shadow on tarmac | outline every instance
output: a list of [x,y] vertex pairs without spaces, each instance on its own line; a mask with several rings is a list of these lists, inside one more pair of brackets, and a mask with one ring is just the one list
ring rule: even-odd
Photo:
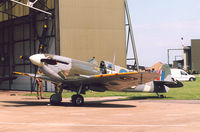
[[102,102],[122,101],[124,101],[120,99],[118,100],[111,100],[95,101],[86,101],[84,105],[80,106],[73,106],[72,103],[67,103],[61,102],[60,104],[56,105],[51,105],[50,102],[46,101],[45,102],[43,101],[0,101],[0,102],[5,103],[10,103],[10,105],[4,105],[2,106],[9,107],[16,107],[33,106],[56,106],[73,107],[88,107],[105,108],[123,108],[136,107],[135,105],[131,105],[119,104],[107,104]]
[[157,96],[141,96],[143,97],[139,96],[141,97],[137,97],[133,96],[135,97],[129,97],[126,99],[131,100],[141,100],[154,99],[162,99],[160,100],[165,99],[169,99],[173,97],[167,97],[161,98]]
[[[4,105],[2,106],[9,107],[16,107],[33,106],[56,106],[73,107],[88,107],[105,108],[122,108],[137,107],[134,105],[118,104],[105,103],[108,102],[124,101],[133,100],[139,100],[156,99],[166,99],[164,98],[159,98],[156,96],[143,96],[137,97],[133,96],[135,97],[131,97],[119,99],[112,99],[97,101],[86,101],[84,105],[80,106],[73,106],[71,102],[61,102],[60,104],[56,105],[51,105],[50,102],[45,100],[42,101],[34,101],[37,100],[38,99],[28,98],[22,98],[29,101],[1,101],[0,102],[4,103],[8,103],[11,105]],[[172,97],[168,97],[166,98],[170,98]],[[29,100],[35,100],[33,101],[31,101]]]
[[31,106],[43,106],[48,105],[48,102],[43,102],[39,101],[41,102],[37,101],[39,102],[33,101],[0,101],[0,102],[5,103],[11,104],[9,105],[5,104],[7,105],[3,105],[1,106],[10,107],[16,107]]

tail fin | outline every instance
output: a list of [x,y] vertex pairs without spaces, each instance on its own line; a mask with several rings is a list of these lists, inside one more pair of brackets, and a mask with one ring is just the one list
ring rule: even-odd
[[155,80],[159,81],[172,81],[171,77],[171,73],[169,65],[165,64],[162,64],[158,70],[157,72],[161,75],[160,77]]
[[[170,88],[176,88],[183,87],[183,84],[181,82],[177,81],[173,81],[171,77],[171,71],[169,65],[165,64],[162,64],[159,69],[158,72],[158,74],[159,72],[161,76],[157,79],[155,80],[159,81],[164,85]],[[158,83],[157,81],[156,83]]]

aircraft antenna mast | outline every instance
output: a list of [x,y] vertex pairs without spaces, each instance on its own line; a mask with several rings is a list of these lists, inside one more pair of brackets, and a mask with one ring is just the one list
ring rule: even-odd
[[132,45],[133,50],[134,58],[128,59],[126,60],[135,60],[136,69],[139,73],[139,64],[137,55],[135,42],[133,32],[131,20],[128,6],[127,0],[124,0],[125,8],[126,15],[128,23],[129,24],[125,24],[128,26],[128,33],[127,37],[128,35],[127,44],[127,48],[126,55],[128,52],[129,38],[129,34],[130,36],[130,37]]

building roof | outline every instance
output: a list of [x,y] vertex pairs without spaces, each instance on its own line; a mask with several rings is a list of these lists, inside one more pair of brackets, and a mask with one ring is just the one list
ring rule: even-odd
[[154,70],[158,71],[159,69],[163,64],[162,62],[159,62],[155,64],[150,68],[152,70],[154,67]]
[[183,50],[191,50],[191,46],[185,46],[184,45]]

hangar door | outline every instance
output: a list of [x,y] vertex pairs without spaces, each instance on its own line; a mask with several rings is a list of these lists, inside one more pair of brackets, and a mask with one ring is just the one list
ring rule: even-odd
[[85,61],[89,60],[93,57],[97,57],[96,58],[99,63],[102,60],[112,61],[115,54],[116,65],[125,66],[126,62],[125,25],[124,0],[60,0],[59,3],[60,30],[60,53],[61,55]]
[[[23,6],[7,0],[3,0],[5,1],[0,1],[0,89],[19,90],[31,90],[32,82],[34,80],[27,77],[14,75],[13,72],[35,73],[36,68],[29,61],[20,59],[20,56],[29,56],[38,53],[39,45],[42,42],[45,46],[45,52],[48,53],[55,54],[55,21],[54,17],[48,16],[43,13],[38,12],[33,10],[31,10],[27,7]],[[48,10],[54,13],[54,0],[47,0],[43,1],[39,0],[35,6],[41,9]],[[42,37],[43,31],[43,25],[47,23],[47,32]],[[48,91],[52,91],[54,87],[48,87]],[[19,1],[24,3],[28,0]],[[45,86],[48,86],[47,83],[45,83]]]

